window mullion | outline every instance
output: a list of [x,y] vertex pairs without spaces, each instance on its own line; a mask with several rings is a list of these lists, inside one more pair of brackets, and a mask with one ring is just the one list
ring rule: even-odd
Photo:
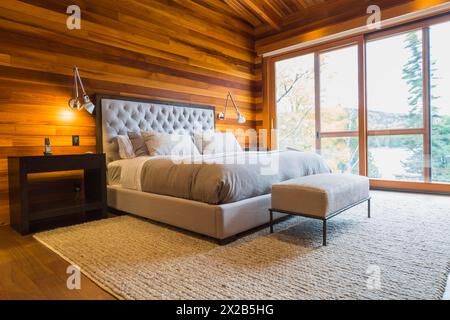
[[430,28],[427,26],[422,29],[423,37],[422,36],[423,44],[423,103],[424,117],[423,115],[424,125],[424,137],[423,135],[424,143],[424,178],[425,182],[432,182],[431,157],[431,88],[430,81],[431,77],[430,42]]
[[367,90],[366,81],[366,63],[365,44],[365,40],[364,36],[361,36],[358,42],[358,84],[359,114],[359,123],[358,127],[359,135],[359,156],[360,174],[364,176],[368,176],[368,162],[367,129],[367,103],[366,94]]
[[315,51],[314,56],[314,66],[315,88],[315,120],[316,140],[315,138],[316,144],[316,152],[321,154],[321,139],[320,135],[321,129],[321,115],[320,111],[321,99],[321,94],[320,71],[320,53]]

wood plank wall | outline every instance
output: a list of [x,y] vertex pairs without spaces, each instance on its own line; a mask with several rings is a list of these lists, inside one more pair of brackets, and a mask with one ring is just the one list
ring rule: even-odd
[[[243,21],[238,19],[225,4],[214,0],[117,0],[26,0],[22,1],[0,0],[0,225],[9,223],[7,168],[7,155],[41,155],[43,142],[46,135],[51,138],[55,153],[81,153],[95,150],[95,120],[85,112],[73,112],[68,109],[67,102],[72,90],[72,65],[77,64],[88,92],[92,96],[96,93],[130,96],[211,105],[222,110],[228,90],[232,92],[248,122],[240,127],[233,118],[217,125],[218,129],[235,128],[256,128],[256,109],[262,107],[261,80],[261,62],[254,53],[253,28]],[[66,25],[66,7],[73,4],[79,5],[82,10],[81,30],[67,30]],[[71,147],[71,135],[81,135],[81,147]]]

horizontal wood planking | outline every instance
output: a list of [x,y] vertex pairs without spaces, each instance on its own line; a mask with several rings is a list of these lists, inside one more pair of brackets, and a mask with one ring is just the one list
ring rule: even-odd
[[[91,97],[98,93],[215,106],[218,113],[224,106],[227,92],[231,91],[239,107],[248,120],[244,125],[237,124],[235,115],[229,112],[230,119],[217,123],[217,130],[238,129],[252,129],[256,127],[256,109],[261,100],[261,73],[258,67],[259,59],[254,52],[253,27],[244,21],[224,4],[219,4],[209,0],[188,0],[178,1],[152,0],[91,1],[79,0],[26,0],[22,1],[2,0],[0,4],[0,143],[0,225],[9,223],[7,167],[7,155],[42,155],[44,137],[51,137],[54,154],[95,152],[95,119],[85,112],[73,112],[68,109],[67,102],[72,92],[73,78],[72,69],[74,64],[78,65],[84,84]],[[66,8],[73,4],[79,5],[82,11],[81,30],[68,30],[66,26]],[[80,147],[72,147],[72,135],[80,135]],[[67,192],[71,192],[71,182],[74,176],[67,176]]]

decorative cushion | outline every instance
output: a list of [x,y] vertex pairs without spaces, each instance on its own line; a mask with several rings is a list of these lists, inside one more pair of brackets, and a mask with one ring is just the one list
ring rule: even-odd
[[149,154],[144,139],[141,134],[140,132],[129,132],[128,135],[129,138],[133,147],[133,151],[134,151],[136,157],[143,156],[148,156]]
[[212,154],[225,153],[242,152],[242,149],[236,138],[232,132],[211,132],[198,133],[194,133],[194,140],[195,144],[203,155],[208,155]]
[[119,150],[119,154],[121,159],[128,159],[136,157],[133,147],[133,146],[128,135],[119,135],[118,134],[117,139]]
[[369,198],[369,178],[361,176],[346,174],[317,174],[290,180],[272,185],[272,208],[277,210],[304,214],[324,218],[333,213],[359,202]]
[[194,144],[190,135],[172,134],[153,132],[141,132],[150,155],[151,156],[164,155],[168,155],[185,156],[190,155],[199,156],[200,154],[197,148]]

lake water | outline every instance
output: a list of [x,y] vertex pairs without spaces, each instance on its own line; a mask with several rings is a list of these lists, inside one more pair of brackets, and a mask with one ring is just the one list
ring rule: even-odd
[[401,162],[409,158],[410,152],[408,149],[400,148],[370,148],[369,151],[373,158],[373,163],[378,169],[381,175],[381,179],[391,180],[395,180],[397,176],[401,176],[408,175]]

